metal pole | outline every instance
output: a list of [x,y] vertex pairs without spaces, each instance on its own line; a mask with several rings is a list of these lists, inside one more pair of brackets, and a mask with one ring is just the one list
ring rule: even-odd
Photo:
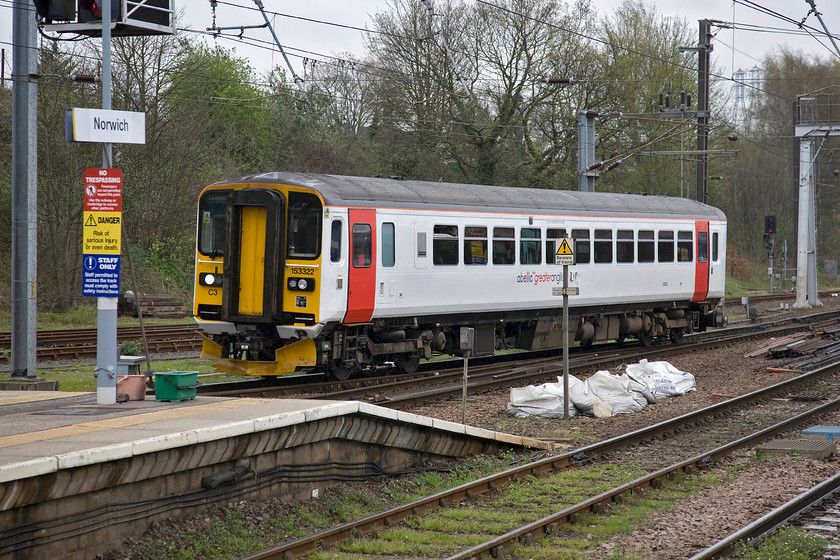
[[595,192],[595,175],[589,175],[589,167],[595,164],[595,122],[594,111],[586,110],[578,110],[578,157],[579,161],[578,172],[578,179],[579,191],[584,192]]
[[705,203],[707,194],[708,160],[707,152],[708,147],[709,97],[709,86],[710,52],[712,48],[710,44],[710,20],[699,20],[698,70],[698,96],[697,129],[697,151],[696,200]]
[[37,56],[36,25],[31,2],[24,0],[15,0],[13,6],[13,50],[12,93],[13,100],[12,121],[12,319],[11,346],[11,378],[34,380],[36,376],[37,293],[37,83],[33,77],[37,72]]
[[[117,297],[97,297],[97,365],[94,373],[97,379],[97,404],[115,404],[117,389],[116,371],[117,365]],[[107,0],[102,3],[102,106],[103,110],[111,110],[111,2]],[[109,142],[103,145],[103,168],[111,168],[112,146]]]
[[797,235],[797,264],[796,287],[796,298],[795,307],[800,308],[810,307],[808,290],[809,286],[809,263],[808,254],[810,237],[808,230],[810,226],[809,211],[812,206],[810,202],[812,179],[811,165],[813,142],[811,138],[801,138],[800,143],[799,168],[799,193]]
[[463,362],[463,376],[462,399],[462,424],[466,425],[466,407],[467,395],[468,373],[468,357],[464,355]]
[[568,265],[563,265],[563,344],[564,380],[563,384],[564,404],[564,418],[569,418],[569,355],[568,340],[569,336],[568,313]]
[[774,295],[774,257],[773,253],[774,249],[772,247],[769,252],[769,273],[770,277],[769,284],[769,293]]

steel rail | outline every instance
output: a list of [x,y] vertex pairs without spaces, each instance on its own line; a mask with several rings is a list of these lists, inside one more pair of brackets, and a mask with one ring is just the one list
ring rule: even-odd
[[689,560],[710,560],[714,558],[728,557],[739,543],[752,541],[769,533],[779,527],[786,524],[803,512],[840,491],[840,472],[803,493],[759,519],[695,555]]

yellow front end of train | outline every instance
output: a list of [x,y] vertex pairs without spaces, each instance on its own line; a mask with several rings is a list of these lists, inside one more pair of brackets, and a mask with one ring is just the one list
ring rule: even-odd
[[300,369],[315,366],[317,361],[316,339],[319,329],[323,200],[315,193],[302,188],[279,185],[226,183],[209,186],[203,191],[199,201],[194,308],[195,319],[208,335],[204,337],[202,357],[213,360],[218,370],[236,374],[269,376],[293,374]]

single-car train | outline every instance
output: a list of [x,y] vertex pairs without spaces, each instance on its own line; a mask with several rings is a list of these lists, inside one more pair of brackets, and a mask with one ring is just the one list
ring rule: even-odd
[[502,348],[538,349],[562,346],[563,267],[554,263],[563,238],[571,238],[575,264],[569,267],[568,284],[579,292],[569,298],[569,339],[587,345],[598,341],[636,339],[644,346],[661,337],[678,342],[684,334],[718,323],[724,290],[726,217],[719,209],[691,200],[674,197],[517,188],[378,178],[273,172],[212,184],[202,191],[198,205],[194,317],[205,333],[203,356],[214,359],[219,370],[248,375],[282,375],[321,370],[337,380],[392,364],[406,373],[416,369],[420,360],[436,354],[460,355],[460,328],[471,327],[476,335],[472,355],[489,355]]

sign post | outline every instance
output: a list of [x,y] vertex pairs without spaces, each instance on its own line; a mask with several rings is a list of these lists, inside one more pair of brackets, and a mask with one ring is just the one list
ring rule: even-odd
[[468,360],[472,352],[474,345],[475,330],[471,327],[461,327],[460,332],[460,347],[463,357],[463,377],[462,400],[462,424],[466,424],[466,407],[468,376]]
[[568,238],[563,238],[555,254],[555,265],[563,265],[563,286],[561,292],[563,299],[563,346],[564,378],[563,386],[564,388],[564,418],[569,418],[569,353],[568,342],[569,336],[568,297],[571,293],[578,296],[578,289],[574,288],[570,290],[568,284],[568,266],[574,264],[574,239]]

